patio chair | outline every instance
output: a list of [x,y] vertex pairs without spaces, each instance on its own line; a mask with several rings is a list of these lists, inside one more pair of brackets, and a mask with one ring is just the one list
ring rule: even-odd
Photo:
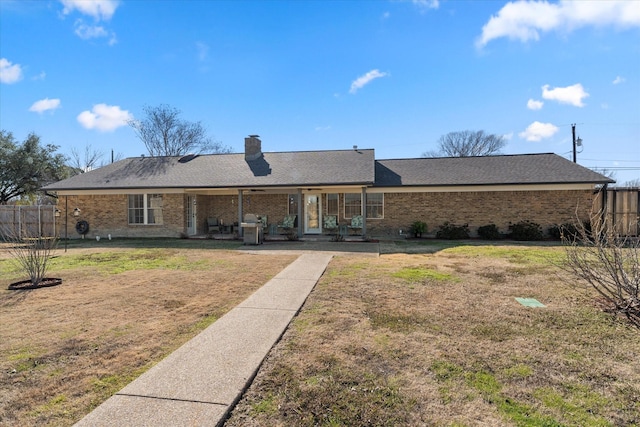
[[348,227],[349,230],[360,231],[360,233],[362,232],[363,224],[363,219],[362,215],[356,215],[351,218],[351,223]]
[[219,224],[218,219],[213,217],[211,217],[207,218],[208,233],[219,232],[221,231],[221,228]]
[[336,232],[338,229],[337,217],[334,215],[327,215],[323,217],[323,229],[331,233]]
[[280,222],[277,226],[278,229],[282,229],[286,232],[295,227],[295,222],[297,215],[286,215],[281,223]]

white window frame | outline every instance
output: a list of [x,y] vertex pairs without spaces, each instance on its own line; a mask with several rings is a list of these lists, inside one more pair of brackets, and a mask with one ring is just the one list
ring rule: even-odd
[[[143,193],[141,194],[132,194],[128,196],[128,209],[127,213],[128,225],[163,225],[163,206],[164,198],[162,194],[156,193]],[[143,213],[143,222],[131,222],[131,211],[142,209]],[[138,207],[132,207],[132,197],[140,197],[141,195],[143,199],[143,204],[142,208]],[[161,202],[159,207],[154,207],[150,206],[150,201],[151,197],[159,197]],[[152,210],[155,215],[149,215]],[[154,222],[149,222],[151,217]]]
[[[367,219],[374,219],[372,220],[380,219],[384,219],[384,193],[366,193],[366,215]],[[370,216],[369,211],[371,207],[378,207],[381,215],[376,217]],[[375,203],[371,203],[372,197],[380,195],[381,200]]]
[[[384,219],[384,193],[366,193],[366,202],[365,211],[366,219]],[[347,213],[348,201],[349,195],[357,196],[360,201],[360,205],[358,213],[353,215],[361,215],[362,209],[362,193],[344,193],[343,216],[347,219],[352,218],[352,215],[348,217]],[[373,217],[369,215],[369,208],[375,206],[379,207],[381,212],[381,216]],[[370,196],[380,194],[382,200],[378,203],[373,204],[370,200]]]

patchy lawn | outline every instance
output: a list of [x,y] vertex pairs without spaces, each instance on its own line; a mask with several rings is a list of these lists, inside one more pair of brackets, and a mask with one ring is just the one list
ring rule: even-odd
[[124,242],[73,242],[66,253],[59,248],[47,277],[63,277],[63,285],[30,291],[7,291],[9,283],[27,278],[15,267],[5,250],[0,253],[0,426],[42,425],[69,426],[110,396],[239,303],[295,259],[295,255],[268,256],[244,254],[219,248],[235,248],[237,244],[175,240],[144,242],[138,241]]
[[[564,259],[562,248],[507,246],[445,246],[431,254],[388,254],[377,259],[335,258],[286,333],[270,354],[253,383],[230,417],[227,426],[386,426],[409,425],[462,426],[631,426],[640,424],[640,331],[601,311],[594,291],[568,277],[555,266]],[[535,298],[547,307],[529,309],[516,302],[516,297]]]

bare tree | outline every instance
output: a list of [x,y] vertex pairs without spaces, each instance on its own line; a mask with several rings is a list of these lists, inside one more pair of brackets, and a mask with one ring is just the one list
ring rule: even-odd
[[219,142],[214,141],[208,137],[205,129],[201,122],[190,122],[180,118],[181,111],[166,104],[161,104],[155,107],[145,106],[143,110],[147,116],[142,120],[132,120],[127,123],[134,129],[139,138],[145,145],[151,156],[177,156],[192,153],[223,153],[230,152],[230,148],[223,145]]
[[507,144],[503,136],[492,134],[488,134],[481,130],[475,131],[466,130],[462,131],[451,132],[440,137],[438,141],[438,150],[423,153],[423,157],[462,157],[483,156],[495,154],[499,154],[501,149]]
[[624,187],[631,187],[640,188],[640,178],[634,178],[636,179],[629,180],[624,183]]
[[45,277],[50,261],[57,246],[58,240],[57,236],[43,236],[36,228],[25,226],[19,227],[13,224],[3,223],[0,226],[0,241],[4,241],[7,245],[9,253],[29,277],[28,281],[13,283],[8,289],[26,289],[49,286],[60,283],[60,279],[54,279]]
[[600,213],[591,217],[590,229],[580,222],[573,226],[571,230],[562,229],[562,238],[565,245],[567,259],[564,267],[576,277],[584,280],[598,292],[612,312],[624,314],[633,325],[640,326],[640,245],[639,240],[617,232],[615,225],[607,216]]
[[84,153],[81,154],[74,146],[71,150],[71,167],[77,170],[81,173],[85,173],[99,167],[98,162],[103,158],[103,153],[97,150],[94,150],[90,144],[85,146]]

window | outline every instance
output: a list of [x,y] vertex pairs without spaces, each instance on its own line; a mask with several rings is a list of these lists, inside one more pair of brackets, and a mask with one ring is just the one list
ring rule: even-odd
[[129,195],[128,203],[129,219],[129,224],[163,224],[163,214],[162,210],[163,200],[161,194],[137,194],[135,195]]
[[383,193],[376,193],[372,194],[366,194],[366,217],[375,219],[377,218],[381,219],[384,218],[384,197]]
[[362,214],[361,205],[361,193],[344,193],[344,214],[345,218],[350,218],[354,216]]
[[334,193],[332,194],[327,194],[326,197],[326,207],[327,211],[326,214],[329,215],[333,215],[338,216],[339,210],[339,195]]
[[[384,216],[384,198],[382,193],[374,193],[372,194],[366,193],[366,218],[375,219],[382,219]],[[362,197],[361,193],[344,193],[345,201],[344,200],[345,207],[345,218],[350,218],[354,216],[362,214],[361,207],[362,203],[361,201]]]

